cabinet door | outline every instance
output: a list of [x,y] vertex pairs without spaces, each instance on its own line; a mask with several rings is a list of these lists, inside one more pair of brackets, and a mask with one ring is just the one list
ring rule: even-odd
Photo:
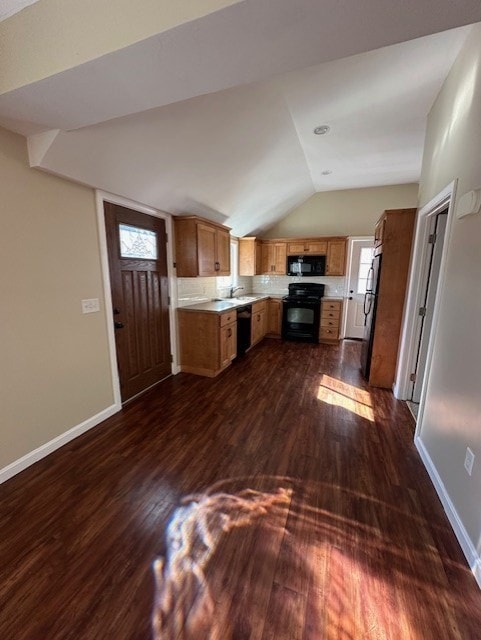
[[221,361],[220,364],[221,368],[226,366],[237,356],[237,324],[234,322],[220,328],[220,357]]
[[328,241],[328,250],[326,264],[326,275],[340,275],[338,276],[344,275],[345,269],[345,264],[346,242],[345,240]]
[[267,333],[273,335],[281,335],[281,318],[282,300],[276,300],[272,299],[267,301]]
[[306,251],[306,246],[301,242],[289,242],[287,246],[287,251],[289,255],[300,255],[305,253]]
[[198,261],[198,272],[199,276],[214,276],[219,274],[215,267],[216,259],[216,238],[217,230],[213,227],[202,224],[197,224],[197,239]]
[[287,245],[286,243],[275,243],[273,246],[273,253],[274,267],[273,272],[278,275],[286,275]]
[[308,254],[317,255],[326,255],[327,251],[327,241],[306,240],[302,242],[291,242],[287,243],[287,255],[310,255]]
[[264,243],[261,247],[261,263],[262,267],[261,270],[263,274],[272,274],[273,270],[273,254],[274,250],[273,245],[268,243]]
[[326,255],[327,251],[327,242],[323,241],[319,242],[312,241],[307,244],[307,253],[315,255]]
[[252,317],[251,334],[251,345],[253,345],[260,341],[266,334],[266,314],[265,310],[254,313]]
[[221,276],[230,275],[230,236],[229,232],[223,231],[220,229],[216,229],[216,254],[215,267],[216,275]]

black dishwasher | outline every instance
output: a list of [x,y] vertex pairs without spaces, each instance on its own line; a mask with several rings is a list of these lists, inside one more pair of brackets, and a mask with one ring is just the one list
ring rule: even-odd
[[237,309],[237,356],[243,355],[251,345],[251,326],[252,308],[250,304]]

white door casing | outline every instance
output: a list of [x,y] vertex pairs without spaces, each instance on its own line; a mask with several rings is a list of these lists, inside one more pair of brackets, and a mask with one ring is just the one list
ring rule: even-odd
[[[351,338],[362,339],[364,335],[364,311],[363,311],[365,287],[363,286],[368,269],[371,263],[371,258],[367,259],[366,256],[367,250],[372,250],[374,243],[374,238],[371,236],[364,236],[360,237],[348,237],[348,243],[347,278],[346,280],[347,286],[345,298],[345,303],[344,324],[342,334],[346,338]],[[365,264],[361,265],[361,256]]]

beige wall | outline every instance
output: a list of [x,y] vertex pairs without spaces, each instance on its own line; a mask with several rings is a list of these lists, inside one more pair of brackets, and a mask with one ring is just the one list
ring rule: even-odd
[[[0,469],[38,447],[110,406],[113,402],[103,297],[94,194],[92,190],[28,168],[25,139],[0,128],[0,169],[1,185],[0,212],[1,225],[0,244],[0,289],[2,301],[0,319]],[[101,313],[81,315],[81,301],[85,298],[100,298]]]
[[284,219],[268,230],[263,236],[272,238],[279,237],[324,236],[349,235],[353,236],[372,235],[375,223],[385,209],[417,207],[418,184],[407,184],[373,188],[357,189],[337,191],[321,192],[315,194],[300,206],[287,215]]
[[[446,283],[444,294],[440,299],[440,318],[435,337],[433,360],[428,384],[421,438],[431,458],[462,523],[479,555],[481,551],[481,336],[479,328],[481,320],[481,214],[454,220],[448,243]],[[476,25],[447,78],[429,116],[420,190],[421,204],[426,204],[454,179],[458,177],[457,199],[470,189],[481,188],[481,25]],[[472,477],[468,476],[463,467],[467,445],[476,455]]]

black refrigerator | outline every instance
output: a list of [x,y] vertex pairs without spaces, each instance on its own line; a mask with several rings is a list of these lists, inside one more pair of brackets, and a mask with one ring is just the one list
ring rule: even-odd
[[382,253],[374,258],[368,275],[367,286],[364,301],[365,326],[361,354],[361,370],[364,377],[369,379],[374,337],[378,296],[381,269]]

